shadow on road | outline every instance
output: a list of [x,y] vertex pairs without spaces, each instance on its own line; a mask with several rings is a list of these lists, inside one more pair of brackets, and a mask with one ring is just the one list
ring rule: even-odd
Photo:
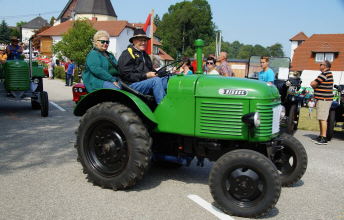
[[[76,160],[76,156],[73,144],[75,138],[74,134],[77,124],[79,118],[75,117],[70,110],[63,112],[50,105],[49,117],[40,117],[40,110],[32,110],[30,101],[12,102],[10,101],[5,103],[3,101],[0,105],[0,124],[1,122],[0,133],[1,138],[0,145],[0,174],[7,174],[25,169],[40,168],[51,166],[58,166],[64,163],[68,163]],[[62,105],[71,105],[68,101],[56,103]]]

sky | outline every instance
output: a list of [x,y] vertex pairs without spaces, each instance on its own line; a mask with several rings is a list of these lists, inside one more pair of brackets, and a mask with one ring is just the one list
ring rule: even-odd
[[[236,40],[242,43],[254,45],[259,44],[265,47],[278,43],[282,44],[286,56],[290,56],[290,38],[302,31],[309,37],[314,34],[333,34],[344,33],[344,0],[235,0],[208,0],[212,10],[213,20],[218,30],[220,30],[224,41],[232,42]],[[0,0],[1,9],[0,16],[0,20],[5,20],[9,26],[15,26],[16,22],[23,21],[29,21],[39,15],[49,21],[52,15],[57,18],[69,0]],[[162,18],[170,6],[183,1],[179,0],[111,0],[112,3],[119,20],[126,20],[133,23],[138,22],[143,23],[152,9]]]

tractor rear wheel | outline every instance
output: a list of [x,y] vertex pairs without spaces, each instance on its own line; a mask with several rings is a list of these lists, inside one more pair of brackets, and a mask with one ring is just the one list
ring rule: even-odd
[[104,188],[111,188],[115,190],[125,189],[135,185],[138,180],[142,179],[150,164],[151,158],[151,147],[152,141],[149,133],[139,117],[128,107],[119,103],[104,102],[90,108],[82,118],[77,133],[76,147],[78,152],[78,160],[82,164],[84,172],[87,174],[89,181]]

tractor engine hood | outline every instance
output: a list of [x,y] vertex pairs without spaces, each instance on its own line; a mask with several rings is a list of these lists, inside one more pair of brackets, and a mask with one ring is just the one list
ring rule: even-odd
[[265,82],[250,79],[242,78],[227,77],[217,76],[200,76],[196,84],[195,97],[223,98],[240,99],[278,99],[280,96],[277,88],[273,85],[269,85]]

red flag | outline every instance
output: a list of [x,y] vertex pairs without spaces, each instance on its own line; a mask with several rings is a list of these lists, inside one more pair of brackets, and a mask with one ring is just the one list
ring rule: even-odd
[[153,34],[153,25],[151,24],[152,22],[151,23],[152,14],[150,13],[147,18],[145,23],[143,29],[146,33],[147,36],[151,38],[151,39],[147,41],[147,45],[146,50],[145,50],[148,55],[152,54],[153,40],[152,38]]

